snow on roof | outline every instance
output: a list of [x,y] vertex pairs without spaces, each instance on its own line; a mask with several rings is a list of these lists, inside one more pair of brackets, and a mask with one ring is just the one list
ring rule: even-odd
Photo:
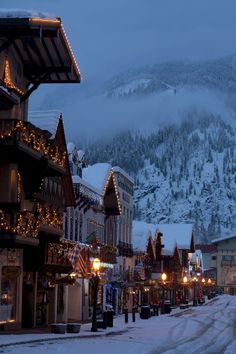
[[74,151],[75,151],[76,146],[75,145],[73,142],[69,142],[67,145],[67,150],[69,155],[70,154]]
[[111,165],[107,163],[96,163],[96,164],[88,166],[82,170],[82,178],[88,183],[93,186],[102,194],[111,169]]
[[96,188],[92,185],[88,183],[83,179],[79,176],[77,175],[73,175],[72,178],[72,182],[75,184],[81,184],[88,188],[89,189],[90,189],[96,193],[100,195],[101,195],[101,192]]
[[234,235],[228,235],[218,238],[212,240],[211,243],[217,243],[221,241],[227,240],[232,238],[236,238],[236,234]]
[[191,244],[192,232],[193,228],[192,224],[150,224],[145,222],[139,221],[134,221],[133,224],[132,238],[133,246],[134,250],[139,251],[145,251],[148,238],[150,231],[154,240],[157,229],[163,234],[162,238],[162,242],[164,245],[163,251],[163,255],[172,255],[177,244],[179,249],[190,249]]
[[45,18],[54,19],[58,18],[54,15],[46,13],[40,12],[33,10],[14,9],[0,9],[0,18]]
[[153,238],[155,235],[156,228],[157,228],[155,224],[149,224],[145,222],[141,221],[133,221],[132,230],[132,239],[133,247],[134,251],[143,251],[143,253],[146,249],[147,241],[148,241],[148,237],[150,234],[150,232]]
[[163,233],[163,236],[162,241],[164,245],[163,252],[164,255],[166,251],[173,253],[175,246],[177,245],[179,249],[190,249],[192,236],[193,226],[192,224],[158,224],[157,227],[158,230]]
[[30,111],[29,114],[28,120],[33,124],[43,130],[47,130],[48,131],[52,134],[52,138],[55,138],[55,135],[57,130],[59,119],[61,115],[62,114],[57,111]]
[[78,161],[82,161],[83,157],[84,159],[85,152],[83,150],[79,150],[77,151],[78,157]]
[[118,166],[114,166],[113,168],[112,166],[112,169],[115,173],[119,173],[123,175],[125,177],[133,184],[134,184],[134,179],[125,171]]

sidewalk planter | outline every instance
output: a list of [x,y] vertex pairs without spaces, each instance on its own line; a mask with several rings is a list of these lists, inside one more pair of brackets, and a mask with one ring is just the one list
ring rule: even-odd
[[165,301],[164,306],[164,313],[166,314],[170,314],[171,312],[171,305],[170,301]]
[[81,324],[77,323],[67,323],[67,333],[78,333],[80,332]]
[[149,319],[151,316],[150,306],[141,306],[140,318],[143,319]]
[[52,333],[61,334],[65,334],[66,331],[66,327],[67,325],[63,323],[53,323],[55,324],[51,324],[51,331]]

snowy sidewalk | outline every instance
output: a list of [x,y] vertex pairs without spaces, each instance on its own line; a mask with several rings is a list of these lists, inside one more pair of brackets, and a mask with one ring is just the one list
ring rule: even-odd
[[[140,319],[140,315],[136,312],[136,321],[132,323],[132,314],[129,313],[128,322],[129,323],[125,323],[125,319],[124,315],[114,316],[113,327],[108,327],[104,330],[102,329],[98,329],[98,332],[91,332],[91,323],[81,324],[81,328],[79,333],[74,334],[64,333],[66,334],[43,333],[27,333],[27,332],[19,334],[0,334],[0,348],[16,345],[31,343],[48,342],[58,340],[67,340],[77,338],[95,338],[115,335],[121,334],[128,331],[132,328],[133,329],[142,327],[145,322],[145,327],[151,319],[146,320]],[[156,316],[152,316],[153,320],[158,318],[158,322],[163,318],[175,316],[179,316],[187,312],[191,311],[192,307],[191,306],[187,309],[181,311],[178,307],[172,310],[171,314],[168,314]]]

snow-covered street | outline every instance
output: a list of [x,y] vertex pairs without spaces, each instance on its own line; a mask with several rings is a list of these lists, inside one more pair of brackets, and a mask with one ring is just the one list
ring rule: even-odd
[[[114,333],[107,336],[95,337],[91,337],[88,325],[84,325],[84,330],[80,332],[81,338],[77,338],[62,336],[63,340],[59,339],[54,339],[52,334],[48,335],[51,339],[50,341],[34,343],[29,340],[40,339],[35,335],[15,335],[9,336],[1,335],[1,353],[34,354],[42,352],[46,354],[61,353],[72,354],[76,353],[97,354],[132,354],[136,353],[143,354],[157,354],[161,353],[170,354],[186,353],[191,354],[198,353],[223,353],[227,354],[236,353],[236,297],[225,295],[221,295],[206,305],[188,309],[183,312],[175,310],[171,317],[168,315],[152,317],[147,320],[142,320],[138,317],[135,322],[124,323],[124,316],[115,317],[114,326]],[[3,345],[10,342],[15,343],[19,338],[23,341],[28,341],[28,343],[19,345],[15,345],[4,347]],[[86,330],[89,337],[85,338]]]

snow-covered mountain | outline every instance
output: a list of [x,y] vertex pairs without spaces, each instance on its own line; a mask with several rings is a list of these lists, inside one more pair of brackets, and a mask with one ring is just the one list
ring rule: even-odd
[[[84,123],[88,125],[88,132],[100,137],[101,127],[106,127],[110,140],[108,141],[101,135],[100,141],[85,143],[80,139],[76,144],[86,150],[89,162],[109,162],[114,165],[118,165],[129,172],[135,179],[136,184],[134,193],[135,207],[135,218],[154,223],[194,222],[198,241],[204,241],[223,235],[236,232],[236,160],[235,156],[236,138],[236,55],[209,61],[171,62],[142,67],[138,70],[131,70],[117,75],[96,90],[87,88],[85,97],[76,96],[76,91],[70,91],[68,96],[64,95],[64,103],[63,112],[66,113],[68,100],[68,115],[75,115],[78,123],[78,111],[81,118],[78,127],[78,137],[81,130],[84,136]],[[74,124],[72,134],[76,133],[76,124]],[[93,123],[96,116],[97,124]]]
[[116,76],[104,85],[104,94],[108,97],[115,97],[124,98],[128,96],[139,95],[147,95],[151,93],[169,90],[176,94],[180,88],[186,87],[191,88],[196,88],[213,89],[224,92],[231,93],[235,92],[236,88],[236,58],[235,54],[230,56],[214,60],[202,61],[175,61],[157,64],[150,66],[145,66],[136,70],[130,70]]
[[115,137],[108,143],[101,142],[87,147],[89,162],[108,161],[115,165],[119,165],[130,173],[135,179],[134,199],[135,203],[135,218],[153,223],[194,223],[198,241],[205,241],[236,231],[236,134],[232,127],[224,122],[222,118],[211,115],[200,116],[192,114],[180,124],[173,124],[159,130],[147,136],[126,132]]

